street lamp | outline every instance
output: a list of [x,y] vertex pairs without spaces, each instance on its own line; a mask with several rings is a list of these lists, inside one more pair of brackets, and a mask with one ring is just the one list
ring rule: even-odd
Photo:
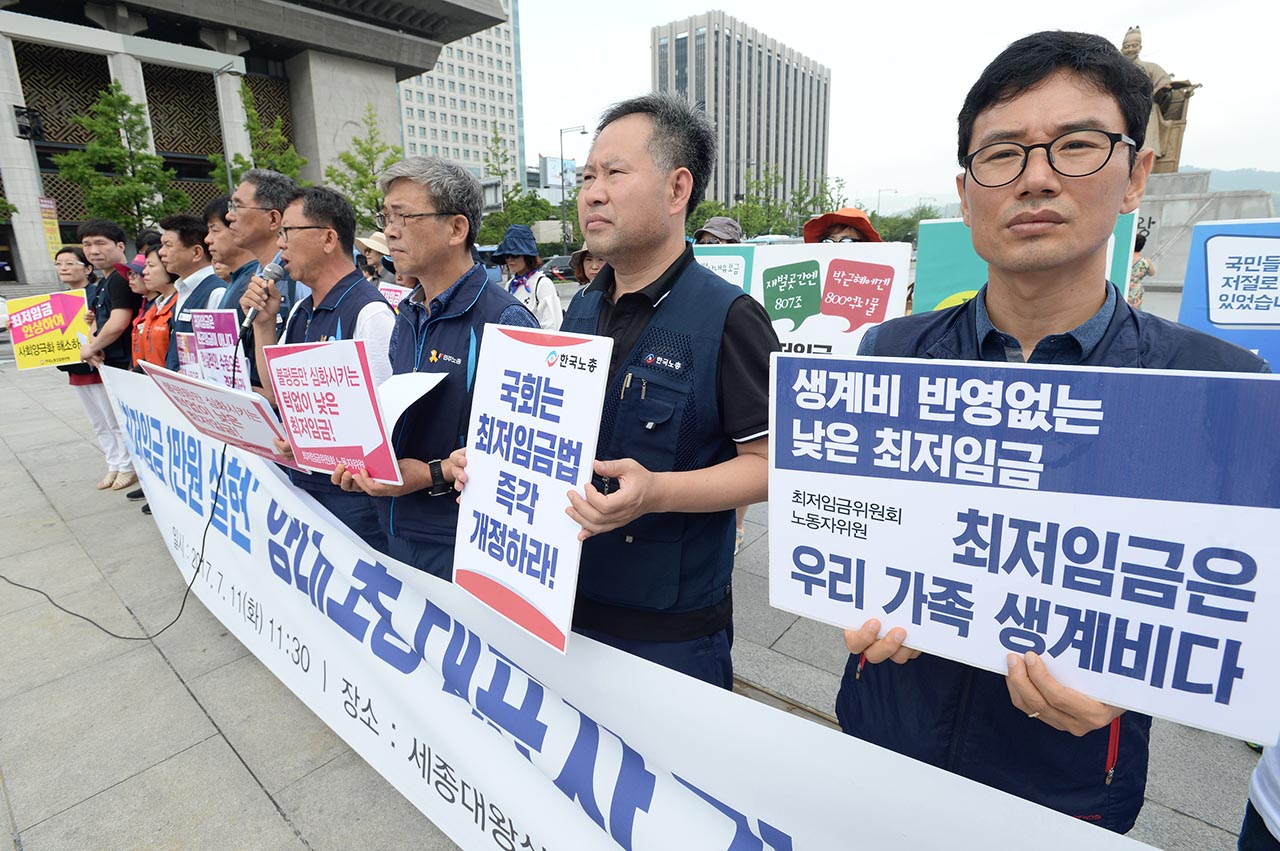
[[[224,162],[226,170],[228,189],[228,194],[234,194],[236,187],[232,176],[231,157],[225,131],[223,143]],[[236,62],[232,61],[213,71],[212,75],[216,86],[218,77],[224,75],[236,77],[243,77],[242,73],[233,69]]]
[[[571,132],[578,132],[582,135],[587,135],[587,129],[582,125],[560,129],[560,163],[561,205],[562,254],[567,254],[568,232],[566,216],[566,193],[564,171],[564,134]],[[575,185],[576,183],[576,172],[575,174]]]
[[881,214],[881,197],[884,192],[888,192],[896,195],[899,191],[895,188],[883,188],[878,190],[877,195],[876,215],[878,219]]

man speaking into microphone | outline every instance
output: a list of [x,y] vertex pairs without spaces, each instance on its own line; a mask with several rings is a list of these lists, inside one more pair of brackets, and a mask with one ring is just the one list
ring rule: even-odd
[[[291,344],[352,339],[364,340],[375,384],[379,384],[392,374],[388,348],[396,317],[392,307],[355,267],[352,258],[355,230],[355,213],[349,201],[341,194],[325,187],[302,188],[285,208],[277,238],[281,263],[295,279],[307,281],[312,292],[298,301],[288,313],[281,342]],[[388,547],[371,497],[360,491],[346,492],[332,483],[328,475],[289,470],[290,478],[373,548],[384,553]],[[268,376],[264,347],[273,344],[282,297],[268,274],[269,266],[249,283],[239,305],[250,319],[254,334],[254,358],[259,375]],[[266,379],[259,391],[275,405],[274,389]],[[286,453],[290,445],[277,441],[277,449]]]

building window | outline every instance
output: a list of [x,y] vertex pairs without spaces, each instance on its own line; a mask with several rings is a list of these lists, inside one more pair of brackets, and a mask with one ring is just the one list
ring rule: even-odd
[[417,153],[417,143],[410,143],[408,144],[410,154]]
[[406,117],[411,118],[413,117],[413,110],[410,106],[405,108]]
[[418,103],[424,103],[424,94],[421,90],[416,93],[416,99]]
[[412,92],[407,88],[403,90],[405,100],[412,100]]

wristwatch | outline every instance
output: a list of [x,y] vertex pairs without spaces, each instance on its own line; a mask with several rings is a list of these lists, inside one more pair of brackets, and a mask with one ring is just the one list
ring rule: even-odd
[[428,495],[433,496],[440,496],[445,495],[451,492],[452,488],[450,484],[444,480],[442,465],[442,459],[436,459],[428,462],[429,469],[432,480]]

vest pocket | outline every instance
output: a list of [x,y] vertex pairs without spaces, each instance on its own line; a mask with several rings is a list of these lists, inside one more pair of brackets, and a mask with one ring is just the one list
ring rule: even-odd
[[621,401],[614,427],[613,443],[615,450],[613,457],[622,458],[631,457],[651,472],[668,472],[674,469],[680,431],[689,390],[686,386],[675,384],[654,376],[649,370],[633,370],[629,373],[631,380]]
[[685,525],[684,516],[676,514],[653,514],[642,517],[622,528],[590,538],[583,546],[579,590],[594,601],[636,608],[667,609],[676,602],[680,589],[682,541]]

